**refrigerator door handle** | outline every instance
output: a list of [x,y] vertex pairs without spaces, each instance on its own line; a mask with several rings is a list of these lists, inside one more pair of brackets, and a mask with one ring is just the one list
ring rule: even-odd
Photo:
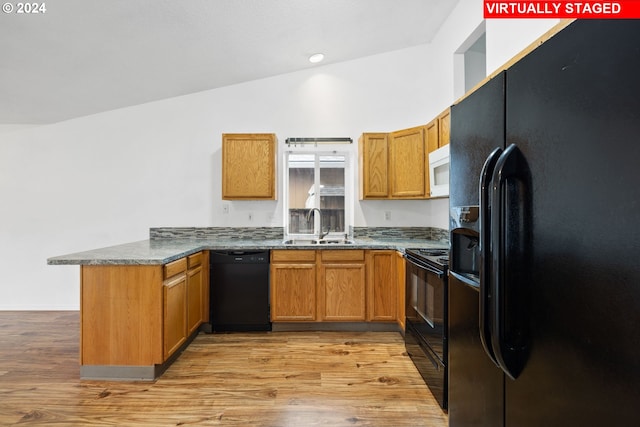
[[480,246],[479,250],[480,262],[479,331],[482,345],[487,355],[497,367],[499,365],[491,344],[492,340],[489,320],[491,316],[490,313],[492,306],[490,299],[492,286],[491,281],[491,267],[492,259],[490,250],[491,232],[491,182],[496,163],[503,152],[502,148],[495,148],[487,158],[483,166],[480,177],[479,188],[480,211],[479,216]]
[[490,323],[492,348],[501,369],[512,379],[516,379],[524,368],[528,354],[529,345],[528,308],[530,250],[531,240],[531,204],[532,190],[529,168],[523,155],[515,144],[511,144],[503,153],[497,161],[492,179],[491,202],[492,200],[490,249],[492,260],[491,270],[492,304]]

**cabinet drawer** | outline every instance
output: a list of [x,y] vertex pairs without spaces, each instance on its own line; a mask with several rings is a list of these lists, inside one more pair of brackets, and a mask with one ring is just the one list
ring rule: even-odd
[[315,257],[316,255],[314,250],[271,250],[271,262],[289,262],[296,261],[315,262]]
[[365,254],[364,250],[321,250],[321,257],[322,261],[364,261]]
[[198,252],[187,257],[188,263],[188,268],[190,269],[197,266],[202,264],[202,259],[203,255],[202,252]]
[[166,279],[174,276],[187,270],[187,258],[183,258],[178,260],[177,260],[167,264],[163,266],[164,279]]

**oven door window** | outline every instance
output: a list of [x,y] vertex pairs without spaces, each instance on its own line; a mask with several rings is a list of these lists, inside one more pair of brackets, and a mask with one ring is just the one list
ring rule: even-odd
[[409,309],[407,314],[413,322],[418,323],[426,322],[433,326],[433,322],[429,319],[428,312],[434,310],[428,308],[427,303],[426,271],[412,265],[408,273],[409,287],[410,291],[408,292],[409,298]]
[[443,280],[439,278],[434,274],[421,269],[415,266],[411,266],[408,278],[409,282],[408,297],[408,307],[407,315],[412,321],[421,323],[425,322],[432,328],[442,328],[444,321],[444,291]]
[[407,321],[412,324],[415,330],[430,347],[442,358],[443,354],[442,350],[444,338],[445,324],[445,281],[437,275],[408,262],[407,267],[407,298],[406,311]]

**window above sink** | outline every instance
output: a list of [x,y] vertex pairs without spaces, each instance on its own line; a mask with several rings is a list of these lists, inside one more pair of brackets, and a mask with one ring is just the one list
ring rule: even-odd
[[345,151],[328,151],[324,146],[322,150],[315,149],[296,148],[285,152],[284,187],[284,222],[285,234],[290,241],[317,241],[316,245],[322,242],[344,242],[351,223],[352,188],[348,173],[350,169],[350,153]]

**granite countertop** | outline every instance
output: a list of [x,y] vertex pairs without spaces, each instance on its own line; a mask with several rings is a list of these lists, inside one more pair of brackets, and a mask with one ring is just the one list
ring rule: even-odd
[[187,239],[151,239],[53,257],[47,260],[48,265],[154,265],[167,263],[202,250],[228,250],[311,249],[391,249],[403,252],[405,248],[448,248],[447,244],[437,240],[417,239],[380,239],[367,237],[354,239],[352,244],[324,245],[285,245],[282,239],[272,240],[209,238]]

